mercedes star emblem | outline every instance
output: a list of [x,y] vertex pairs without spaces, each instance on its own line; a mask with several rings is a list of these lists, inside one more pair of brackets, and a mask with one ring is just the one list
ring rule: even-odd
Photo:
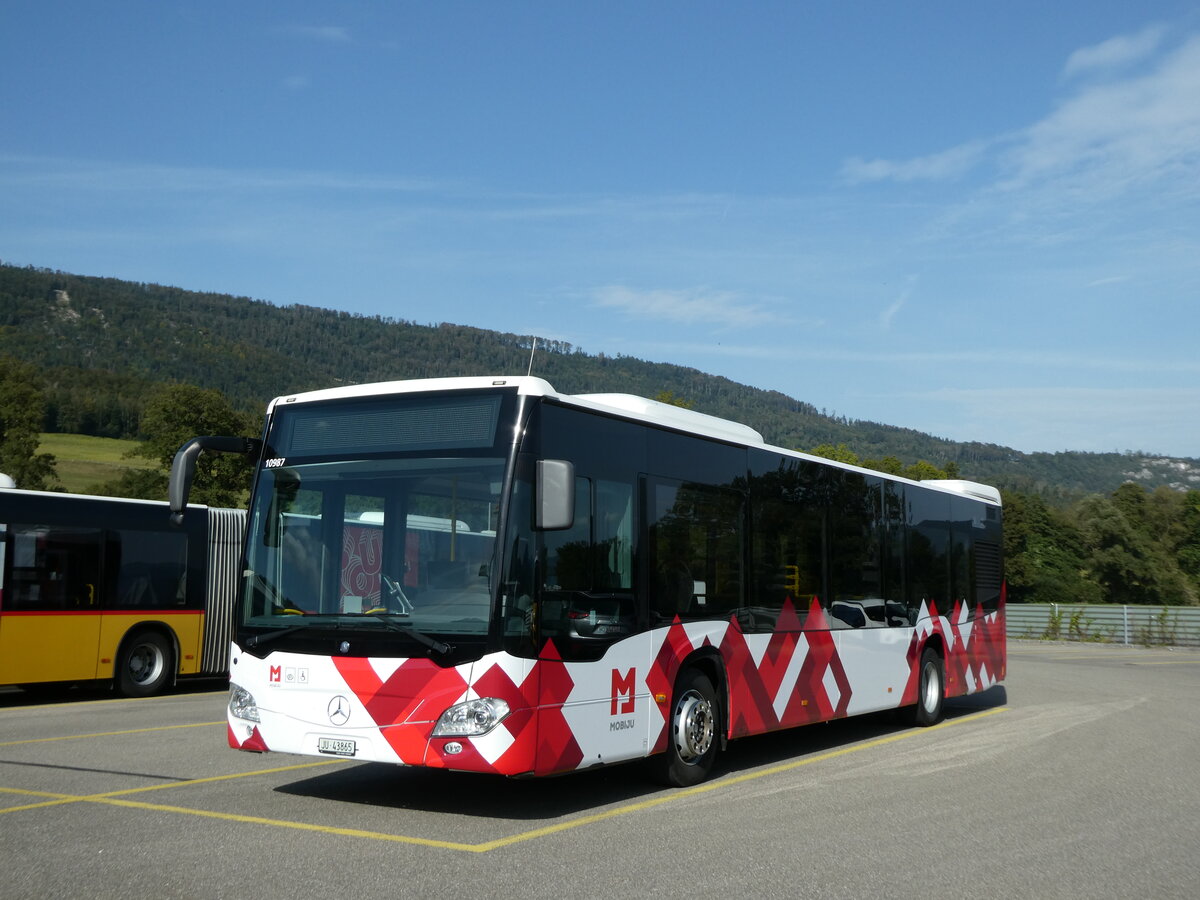
[[338,726],[344,725],[348,720],[350,716],[350,702],[344,695],[336,695],[329,703],[327,709],[328,718],[333,725]]

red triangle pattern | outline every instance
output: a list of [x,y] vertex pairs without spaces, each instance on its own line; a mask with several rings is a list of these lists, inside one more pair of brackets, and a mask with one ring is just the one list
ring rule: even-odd
[[562,711],[563,706],[574,688],[574,683],[554,644],[549,641],[528,679],[538,692],[536,774],[547,774],[574,769],[583,761],[583,752]]
[[902,706],[917,703],[919,672],[919,654],[932,636],[939,636],[945,649],[946,695],[952,697],[981,691],[1002,680],[1006,674],[1006,624],[1005,617],[1006,593],[1003,586],[998,611],[987,615],[978,602],[968,625],[958,623],[963,614],[963,603],[955,602],[948,620],[940,617],[933,602],[928,603],[928,628],[914,632],[908,650],[909,676],[902,697]]
[[[428,715],[413,716],[419,706],[440,697],[444,702],[436,704],[438,713],[458,699],[468,689],[468,684],[456,668],[443,669],[427,659],[410,659],[401,664],[386,681],[381,680],[365,657],[333,657],[333,663],[349,688],[359,700],[401,761],[412,766],[426,763],[426,751],[434,723]],[[413,717],[427,721],[409,722]]]
[[[457,668],[444,669],[425,659],[407,660],[386,680],[380,679],[366,658],[334,657],[336,668],[402,762],[413,765],[445,766],[447,760],[429,744],[435,715],[465,695],[498,697],[509,703],[512,712],[502,725],[512,737],[511,745],[491,763],[466,739],[453,768],[504,774],[548,774],[572,770],[582,764],[587,736],[574,734],[563,710],[576,685],[556,648],[551,642],[518,685],[501,665],[475,666],[478,676],[471,683]],[[736,618],[726,624],[694,623],[692,638],[678,616],[665,631],[656,631],[650,638],[661,642],[643,681],[651,696],[670,697],[682,663],[699,647],[712,645],[720,656],[728,675],[728,735],[734,738],[846,716],[853,691],[823,609],[814,596],[802,623],[790,599],[786,604],[758,662]],[[901,703],[916,703],[920,649],[936,635],[948,649],[946,663],[948,696],[983,690],[1006,676],[1004,593],[997,612],[986,616],[978,605],[970,626],[957,624],[963,609],[956,603],[948,620],[930,603],[920,628],[914,632],[907,651],[908,675]],[[256,750],[268,749],[257,729],[242,743],[229,729],[230,746]],[[650,750],[657,753],[667,748],[668,710],[661,704],[663,722]]]
[[270,748],[266,744],[259,731],[257,726],[253,726],[251,735],[244,741],[239,741],[231,725],[227,724],[227,738],[228,744],[231,748],[257,752],[269,752]]
[[664,722],[651,748],[652,753],[661,752],[667,748],[669,705],[671,696],[678,671],[683,660],[692,653],[695,648],[688,636],[678,616],[676,616],[665,637],[655,659],[650,666],[645,682],[652,698],[662,696],[667,699],[659,706],[663,711]]

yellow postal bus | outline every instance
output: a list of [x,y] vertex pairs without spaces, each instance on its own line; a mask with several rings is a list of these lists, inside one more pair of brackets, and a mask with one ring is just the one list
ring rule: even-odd
[[0,485],[0,686],[105,680],[126,696],[147,696],[173,684],[177,676],[223,674],[227,671],[238,558],[246,513],[200,506],[188,509],[181,526],[171,525],[167,503],[7,489]]

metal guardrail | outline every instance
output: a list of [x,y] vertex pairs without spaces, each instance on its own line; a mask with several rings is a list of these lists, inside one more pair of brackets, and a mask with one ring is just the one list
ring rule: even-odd
[[1117,643],[1127,645],[1200,647],[1200,607],[1036,604],[1010,604],[1006,606],[1007,636],[1013,638],[1036,638]]

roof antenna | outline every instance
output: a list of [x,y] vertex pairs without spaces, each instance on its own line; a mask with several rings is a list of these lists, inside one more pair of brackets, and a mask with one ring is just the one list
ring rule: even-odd
[[533,338],[528,368],[527,372],[527,376],[530,376],[532,372],[534,357],[536,351],[537,341],[537,337],[533,335]]

